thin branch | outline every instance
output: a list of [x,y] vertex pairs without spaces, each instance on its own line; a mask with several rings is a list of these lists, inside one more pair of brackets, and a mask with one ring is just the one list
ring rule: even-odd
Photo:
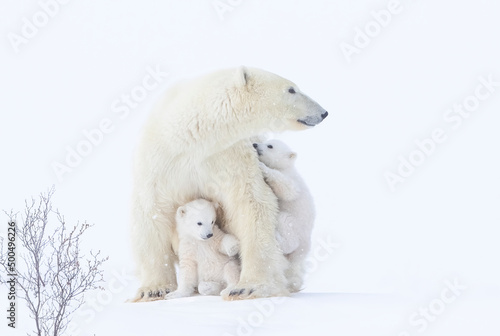
[[[16,230],[18,246],[23,248],[24,253],[19,254],[22,264],[17,263],[15,267],[19,289],[18,297],[26,301],[31,318],[35,321],[35,328],[34,333],[39,336],[60,335],[66,330],[72,315],[84,303],[84,294],[89,290],[99,288],[97,284],[103,280],[103,271],[100,266],[109,258],[102,258],[100,251],[95,253],[90,251],[91,259],[86,259],[80,250],[80,242],[85,233],[92,226],[86,223],[74,225],[69,231],[63,216],[58,210],[52,210],[51,198],[55,191],[53,187],[45,194],[40,194],[38,201],[32,198],[30,202],[25,201],[24,217],[21,228],[16,223]],[[8,253],[4,253],[4,241],[0,239],[0,282],[5,281],[2,277],[2,273],[9,274],[6,261]],[[11,221],[15,221],[16,215],[12,211],[8,213],[4,211]],[[52,217],[56,218],[57,224],[50,224]]]

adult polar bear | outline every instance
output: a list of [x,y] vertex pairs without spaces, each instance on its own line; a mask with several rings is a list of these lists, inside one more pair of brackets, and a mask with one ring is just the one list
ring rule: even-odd
[[176,244],[175,215],[178,207],[198,198],[203,198],[218,202],[223,210],[218,216],[219,226],[239,239],[242,268],[240,280],[235,290],[225,295],[224,299],[241,299],[284,295],[288,294],[284,271],[288,263],[278,247],[275,237],[278,209],[277,199],[263,178],[258,159],[250,139],[267,131],[300,130],[309,128],[321,122],[328,114],[321,106],[301,92],[294,83],[276,75],[259,69],[242,67],[237,69],[223,70],[181,83],[168,90],[148,119],[135,159],[132,222],[132,241],[141,285],[133,301],[148,301],[160,298],[176,288],[175,257]]

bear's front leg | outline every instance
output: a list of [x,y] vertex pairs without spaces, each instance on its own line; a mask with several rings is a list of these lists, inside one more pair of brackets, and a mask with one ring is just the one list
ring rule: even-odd
[[132,239],[136,263],[141,286],[132,300],[132,302],[145,301],[151,301],[161,299],[168,293],[176,289],[177,287],[176,275],[174,266],[176,259],[171,247],[172,233],[174,222],[164,214],[158,213],[151,209],[141,206],[143,200],[138,197],[134,198],[134,206],[132,216]]
[[240,242],[241,273],[239,282],[229,291],[223,291],[222,295],[225,300],[231,300],[288,295],[284,273],[288,263],[278,247],[275,235],[277,221],[278,207],[277,199],[267,184],[261,178],[250,184],[244,184],[240,186],[233,186],[232,190],[235,191],[224,204],[226,228],[238,238]]

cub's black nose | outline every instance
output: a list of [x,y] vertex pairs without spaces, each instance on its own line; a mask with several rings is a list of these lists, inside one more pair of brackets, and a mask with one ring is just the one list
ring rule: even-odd
[[328,112],[326,110],[322,115],[321,113],[321,117],[324,119],[328,116]]
[[258,144],[257,143],[253,143],[253,146],[256,150],[258,146]]
[[207,238],[210,238],[214,235],[211,233],[207,235]]

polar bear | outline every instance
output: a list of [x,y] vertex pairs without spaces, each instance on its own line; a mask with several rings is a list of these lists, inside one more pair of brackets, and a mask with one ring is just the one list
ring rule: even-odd
[[221,231],[215,223],[217,205],[204,199],[198,199],[178,208],[176,215],[176,226],[179,239],[178,251],[179,263],[178,288],[164,297],[170,299],[191,296],[196,286],[201,295],[220,295],[221,291],[226,288],[230,291],[239,281],[239,264],[235,257],[239,251],[239,242],[234,236]]
[[139,278],[141,285],[132,301],[151,301],[176,289],[175,256],[176,243],[175,215],[178,207],[194,199],[202,198],[211,200],[220,204],[220,228],[236,236],[240,242],[241,273],[239,282],[233,291],[222,296],[227,300],[287,295],[286,280],[284,272],[288,262],[279,249],[275,236],[278,211],[278,201],[271,189],[264,181],[252,143],[251,138],[270,131],[301,130],[309,129],[323,121],[329,113],[317,103],[299,90],[296,84],[275,74],[255,68],[240,67],[236,69],[222,70],[177,84],[168,90],[150,115],[145,125],[134,161],[134,186],[132,194],[132,244]]
[[271,140],[264,143],[254,143],[252,147],[256,149],[265,180],[269,185],[277,197],[280,211],[276,231],[277,240],[283,252],[291,263],[285,274],[288,280],[288,289],[292,292],[296,292],[302,289],[304,270],[304,261],[310,249],[311,243],[311,235],[315,217],[315,209],[313,199],[305,183],[295,168],[295,162],[297,155],[284,142],[277,140]]

